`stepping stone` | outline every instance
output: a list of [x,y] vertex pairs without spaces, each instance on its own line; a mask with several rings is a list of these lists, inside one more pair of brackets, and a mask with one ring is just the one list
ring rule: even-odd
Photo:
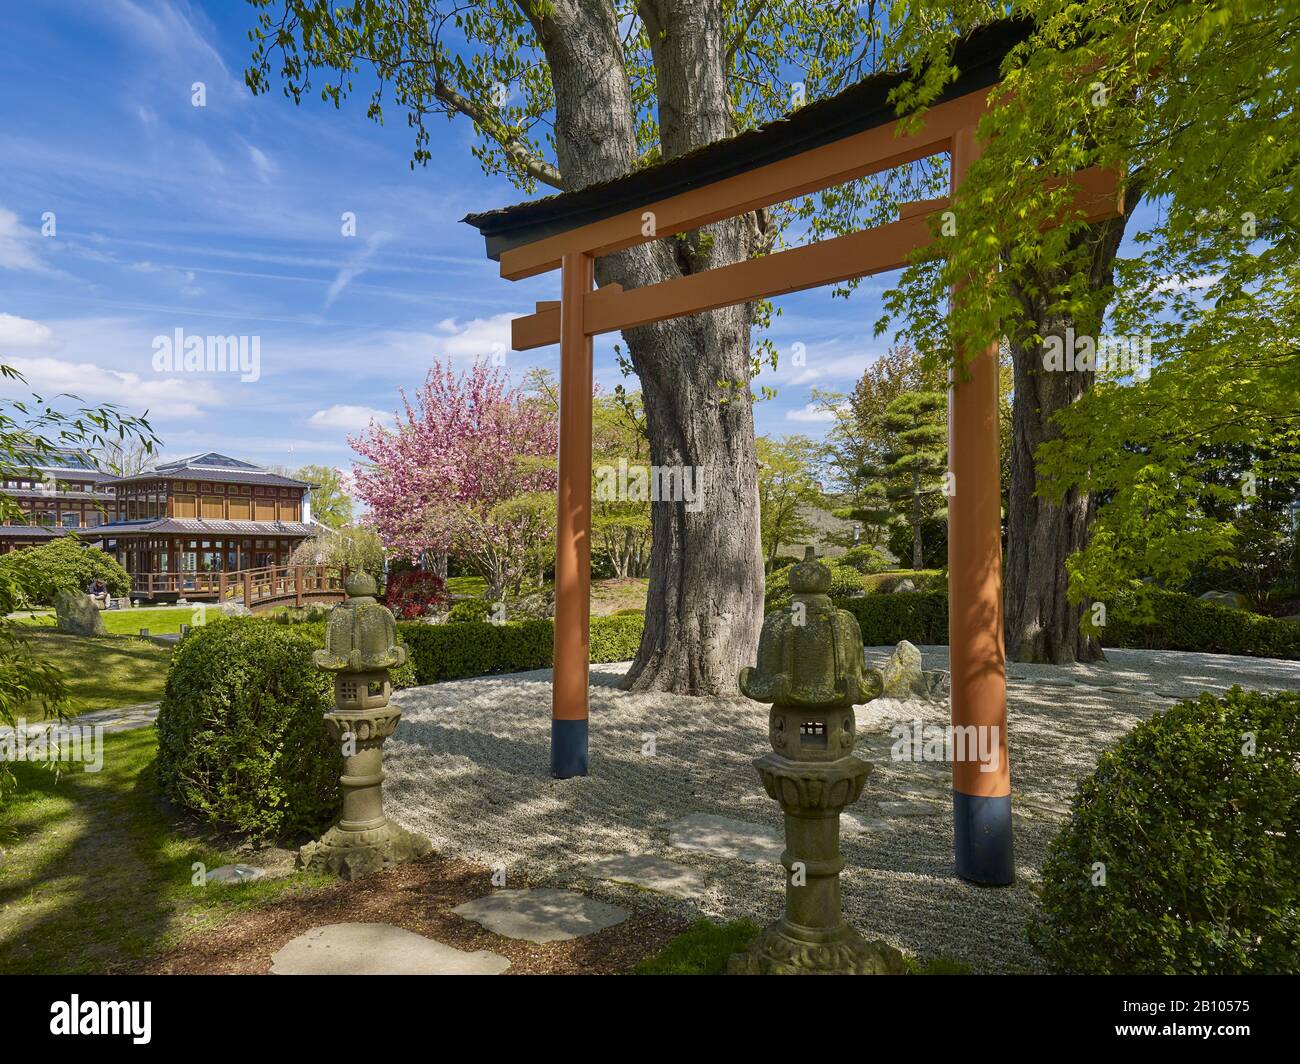
[[880,818],[864,819],[856,814],[844,812],[840,814],[840,828],[842,837],[854,837],[866,834],[893,830],[894,825]]
[[784,850],[784,842],[774,828],[710,814],[692,814],[669,826],[669,845],[678,848],[704,852],[757,864],[779,861]]
[[316,927],[293,939],[272,956],[272,974],[287,975],[499,975],[511,964],[507,958],[486,950],[466,952],[393,925],[381,923],[341,923]]
[[629,915],[624,909],[595,900],[577,892],[548,888],[500,890],[456,907],[451,911],[504,937],[527,940],[539,944],[568,940],[588,935],[622,922]]
[[265,870],[240,863],[221,866],[206,873],[205,883],[232,884],[251,882],[262,878],[265,874]]
[[941,814],[944,810],[932,803],[919,801],[905,800],[887,800],[878,802],[879,811],[886,816],[902,817],[909,816],[928,816]]
[[677,863],[650,855],[621,855],[593,862],[587,866],[587,871],[595,878],[634,885],[646,889],[685,898],[693,897],[703,892],[705,886],[703,878],[693,870]]

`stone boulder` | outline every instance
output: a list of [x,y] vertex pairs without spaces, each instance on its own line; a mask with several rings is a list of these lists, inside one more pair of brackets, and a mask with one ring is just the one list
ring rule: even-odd
[[896,649],[882,667],[883,689],[881,697],[903,699],[914,697],[922,689],[925,682],[920,651],[907,640],[897,643]]
[[909,578],[905,578],[895,583],[891,590],[891,593],[902,593],[915,592],[917,589],[913,581]]
[[56,595],[55,604],[57,630],[81,636],[103,636],[107,634],[100,612],[94,601],[89,595],[65,592],[61,591]]
[[507,600],[505,614],[508,619],[516,620],[523,619],[546,619],[554,617],[554,591],[549,590],[527,594],[515,599]]
[[1209,601],[1229,608],[1244,609],[1249,608],[1249,598],[1242,593],[1234,591],[1208,591],[1199,596],[1200,600]]
[[242,603],[233,601],[219,604],[216,608],[218,612],[225,616],[236,617],[247,617],[252,616],[252,611]]

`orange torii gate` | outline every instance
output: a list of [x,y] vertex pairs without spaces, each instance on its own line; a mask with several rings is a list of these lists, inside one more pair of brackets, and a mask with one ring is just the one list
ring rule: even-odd
[[[952,60],[960,74],[914,129],[904,130],[887,96],[905,75],[881,73],[773,123],[603,184],[464,219],[479,229],[504,278],[515,281],[559,268],[561,297],[512,322],[514,350],[561,344],[559,468],[551,767],[557,779],[587,774],[593,335],[903,268],[913,252],[934,245],[932,217],[949,209],[950,197],[905,205],[896,222],[633,290],[610,284],[593,292],[594,259],[668,234],[679,233],[942,153],[950,155],[950,192],[955,192],[981,148],[975,132],[1008,51],[1031,32],[1024,21],[1003,21],[973,33],[957,43]],[[953,726],[990,729],[998,753],[995,771],[983,771],[972,744],[965,760],[954,759],[953,776],[957,874],[976,882],[1005,885],[1013,879],[1001,564],[997,338],[981,338],[960,346],[949,386],[949,468],[956,488],[949,501],[949,630]],[[1115,216],[1121,209],[1116,174],[1096,168],[1075,173],[1075,208],[1089,222]]]

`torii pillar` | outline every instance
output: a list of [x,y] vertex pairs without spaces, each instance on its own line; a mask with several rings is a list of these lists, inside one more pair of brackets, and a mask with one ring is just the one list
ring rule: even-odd
[[[949,632],[953,742],[953,800],[955,869],[961,878],[984,885],[1009,885],[1014,879],[1010,777],[1007,744],[1001,528],[999,392],[999,348],[996,341],[975,352],[958,345],[949,378],[948,442],[950,482],[948,502]],[[953,134],[950,179],[953,197],[980,150],[973,125]],[[977,760],[980,750],[993,751],[992,764]]]
[[585,302],[594,280],[594,258],[588,254],[574,251],[561,258],[560,343],[561,360],[558,465],[553,682],[552,687],[551,775],[559,780],[588,774],[588,720],[592,436],[593,340],[584,327]]

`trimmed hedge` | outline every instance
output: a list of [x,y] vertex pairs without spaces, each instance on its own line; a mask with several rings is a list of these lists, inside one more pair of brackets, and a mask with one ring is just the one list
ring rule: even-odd
[[[1300,622],[1282,620],[1222,606],[1180,593],[1151,589],[1144,592],[1153,611],[1151,620],[1136,622],[1131,619],[1140,607],[1135,595],[1110,604],[1100,640],[1105,648],[1164,649],[1300,660]],[[896,594],[870,594],[862,598],[835,599],[835,605],[855,614],[863,633],[864,645],[890,645],[905,639],[916,644],[944,645],[948,640],[948,598],[945,590]]]
[[[1102,628],[1101,639],[1103,646],[1194,651],[1300,660],[1300,622],[1290,621],[1223,606],[1182,593],[1147,587],[1143,591],[1108,604],[1106,625]],[[1147,611],[1150,619],[1133,621]]]
[[159,745],[156,769],[160,789],[174,802],[212,821],[263,839],[316,831],[327,825],[338,807],[342,755],[322,724],[322,715],[333,706],[333,679],[313,666],[312,655],[321,643],[303,630],[311,626],[290,626],[257,619],[220,619],[191,631],[174,649],[157,722]]
[[[509,621],[501,624],[473,622],[430,625],[416,622],[398,622],[398,632],[411,651],[416,683],[423,684],[497,673],[505,673],[548,668],[553,664],[554,625],[551,619]],[[636,656],[645,619],[641,614],[592,618],[590,625],[590,659],[592,663],[624,661]]]
[[855,615],[861,629],[864,646],[890,645],[906,640],[918,645],[945,645],[948,641],[948,599],[945,591],[891,594],[875,594],[857,598],[835,599],[833,604]]
[[1140,724],[1102,756],[1095,771],[1078,786],[1068,822],[1054,840],[1042,870],[1041,909],[1028,926],[1029,940],[1054,971],[1093,974],[1300,974],[1300,814],[1300,692],[1267,694],[1234,688],[1220,699],[1208,694],[1182,702]]
[[869,593],[892,593],[894,588],[904,580],[911,580],[917,591],[926,591],[947,590],[947,575],[945,570],[939,569],[913,570],[893,570],[869,574],[864,579],[865,590]]

